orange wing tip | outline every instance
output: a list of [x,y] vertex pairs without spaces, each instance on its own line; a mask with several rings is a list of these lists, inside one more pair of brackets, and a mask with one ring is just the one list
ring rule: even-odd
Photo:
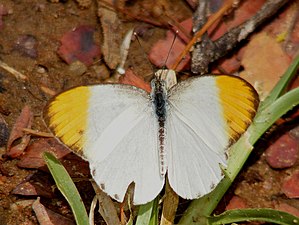
[[256,113],[258,106],[259,102],[259,98],[257,93],[253,87],[246,81],[238,77],[228,76],[225,75],[221,76],[216,76],[216,84],[219,89],[219,93],[220,105],[222,106],[223,116],[227,124],[227,132],[229,136],[232,141],[236,141],[242,133],[243,134],[251,123]]
[[72,150],[77,153],[81,155],[86,141],[86,131],[88,127],[88,122],[87,124],[89,114],[88,113],[91,94],[91,87],[83,86],[71,89],[56,96],[48,105],[45,114],[46,122],[52,131],[54,135],[58,137],[62,142]]

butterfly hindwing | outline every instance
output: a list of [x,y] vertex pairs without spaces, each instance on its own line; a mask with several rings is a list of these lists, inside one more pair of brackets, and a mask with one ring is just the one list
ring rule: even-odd
[[[144,112],[144,115],[137,119],[138,121],[134,127],[130,132],[127,132],[123,140],[116,145],[113,150],[104,161],[92,161],[91,165],[91,170],[95,179],[103,190],[107,192],[110,196],[119,201],[122,201],[125,193],[129,184],[134,180],[135,186],[133,203],[137,205],[146,203],[154,199],[160,192],[164,184],[164,179],[166,178],[160,176],[158,152],[157,123],[153,119],[154,117],[148,112]],[[120,127],[126,123],[119,123]],[[104,188],[102,185],[103,182]]]
[[223,177],[220,165],[226,166],[227,160],[227,154],[226,150],[233,141],[246,130],[254,115],[257,107],[257,95],[253,88],[246,82],[239,78],[224,76],[206,76],[189,79],[174,86],[169,92],[169,107],[167,125],[167,140],[172,140],[167,142],[168,156],[168,177],[170,184],[174,191],[180,196],[187,199],[194,199],[209,193],[220,181]]
[[159,163],[157,145],[157,122],[155,119],[148,94],[143,90],[127,85],[108,84],[104,85],[84,86],[68,90],[55,97],[49,104],[45,112],[46,121],[54,134],[65,144],[70,147],[73,151],[89,161],[92,175],[96,182],[105,192],[118,201],[122,201],[130,183],[135,182],[134,201],[135,204],[143,204],[151,200],[158,195],[163,186],[164,181],[159,174]]

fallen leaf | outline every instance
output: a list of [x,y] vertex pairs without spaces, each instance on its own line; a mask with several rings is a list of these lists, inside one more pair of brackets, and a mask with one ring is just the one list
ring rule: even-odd
[[27,147],[26,151],[21,157],[19,163],[18,161],[18,166],[24,168],[30,168],[34,169],[39,168],[46,165],[42,156],[45,151],[53,153],[58,159],[59,159],[65,156],[70,153],[70,150],[65,147],[65,146],[61,144],[54,138],[42,138],[33,142]]
[[29,145],[24,155],[20,159],[17,165],[23,168],[33,168],[42,170],[47,172],[47,168],[45,164],[44,160],[42,156],[44,152],[50,152],[54,154],[61,162],[72,177],[86,177],[90,175],[90,171],[89,168],[88,163],[79,157],[71,153],[69,149],[60,143],[54,138],[43,138],[36,141]]
[[123,76],[120,77],[119,82],[123,84],[127,84],[132,85],[147,91],[148,92],[152,91],[150,85],[146,82],[140,77],[135,74],[130,68],[128,68]]
[[7,156],[14,158],[19,157],[23,152],[27,146],[30,140],[30,134],[26,134],[23,130],[23,128],[31,128],[33,118],[33,114],[28,106],[24,106],[20,115],[17,119],[12,129],[7,145]]
[[[92,185],[96,193],[95,197],[94,198],[94,207],[96,206],[96,202],[98,201],[99,207],[98,206],[98,211],[103,218],[105,220],[106,224],[120,224],[120,221],[114,204],[112,200],[106,193],[101,190],[95,182],[92,182]],[[91,209],[94,210],[94,209],[95,208]]]
[[76,28],[69,32],[65,33],[61,39],[61,45],[58,50],[59,56],[69,64],[70,64],[78,60],[82,62],[87,66],[90,66],[93,62],[94,58],[100,57],[100,48],[94,42],[93,38],[94,32],[94,28],[87,26],[83,25]]
[[246,47],[245,47],[243,56],[241,60],[241,64],[243,65],[244,69],[240,74],[240,76],[251,83],[256,89],[259,93],[261,99],[264,99],[276,84],[280,78],[287,69],[290,64],[291,60],[282,49],[280,45],[275,40],[275,39],[268,35],[264,32],[263,32],[256,35],[254,35]]
[[168,182],[168,180],[165,187],[165,194],[163,202],[163,206],[161,220],[161,225],[170,225],[174,223],[174,221],[175,217],[179,202],[179,197],[171,188]]
[[23,196],[42,196],[50,199],[54,197],[54,194],[52,189],[52,185],[53,185],[50,181],[52,180],[49,174],[45,174],[44,172],[39,171],[37,172],[29,175],[24,181],[19,184],[13,189],[11,193]]
[[59,224],[68,225],[75,225],[75,223],[71,220],[63,216],[48,209],[43,205],[40,202],[40,198],[38,197],[36,201],[32,204],[32,208],[34,211],[36,215],[38,221],[40,225],[61,225]]
[[[106,7],[108,6],[99,0],[98,1],[98,15],[100,19],[101,25],[103,32],[103,39],[102,52],[106,63],[110,69],[115,69],[118,65],[119,64],[121,59],[120,56],[120,48],[122,40],[121,30],[122,31],[123,30],[121,26],[121,23],[117,15],[116,11],[112,8]],[[113,1],[109,0],[110,1],[107,1],[108,4],[113,5]]]

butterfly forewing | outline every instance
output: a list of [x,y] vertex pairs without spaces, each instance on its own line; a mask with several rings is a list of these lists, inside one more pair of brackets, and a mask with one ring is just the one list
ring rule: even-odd
[[118,201],[122,201],[130,183],[135,182],[134,204],[143,204],[150,201],[158,195],[162,188],[165,180],[160,176],[159,171],[157,123],[148,94],[144,91],[128,85],[102,85],[88,86],[75,88],[62,93],[54,98],[48,106],[45,112],[46,121],[53,132],[63,143],[70,147],[73,151],[89,161],[92,175],[96,182],[105,192]]
[[[176,193],[180,196],[187,199],[195,199],[208,193],[219,183],[223,176],[220,165],[226,166],[227,160],[227,154],[226,150],[233,141],[246,130],[255,113],[257,106],[256,97],[256,93],[252,87],[246,82],[238,78],[227,76],[202,76],[204,77],[193,78],[180,83],[170,90],[168,99],[169,107],[167,125],[167,139],[172,141],[167,141],[168,163],[168,178],[171,186]],[[237,93],[233,92],[236,87]],[[231,121],[235,118],[235,122]]]

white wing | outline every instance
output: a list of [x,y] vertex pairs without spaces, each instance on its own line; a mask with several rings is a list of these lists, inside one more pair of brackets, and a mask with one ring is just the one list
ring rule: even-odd
[[[238,135],[245,131],[252,118],[256,108],[255,103],[256,93],[250,85],[243,80],[227,76],[204,76],[206,77],[193,78],[179,84],[169,91],[169,110],[167,122],[167,134],[168,170],[168,177],[170,185],[177,194],[186,199],[194,199],[209,193],[219,183],[223,176],[220,165],[226,166],[227,160],[227,156],[226,151],[230,143]],[[236,121],[243,120],[238,125],[231,117],[235,117]],[[243,109],[248,109],[248,113],[243,113]],[[231,86],[228,84],[234,84],[238,86]],[[234,128],[237,125],[240,130]],[[244,100],[248,100],[249,104]]]
[[[157,122],[148,95],[145,91],[126,85],[100,85],[81,87],[72,89],[57,96],[50,104],[47,111],[49,124],[55,134],[68,146],[73,147],[73,151],[80,155],[89,161],[92,175],[94,179],[103,191],[118,201],[123,201],[125,194],[130,183],[135,182],[134,200],[134,204],[144,204],[154,199],[160,192],[164,184],[164,178],[160,177],[159,172],[158,145],[158,139],[157,135],[158,131]],[[88,92],[88,94],[86,106],[82,98],[80,104],[76,102],[78,95],[80,98]],[[88,108],[87,112],[83,109]],[[84,119],[86,122],[81,123]]]

